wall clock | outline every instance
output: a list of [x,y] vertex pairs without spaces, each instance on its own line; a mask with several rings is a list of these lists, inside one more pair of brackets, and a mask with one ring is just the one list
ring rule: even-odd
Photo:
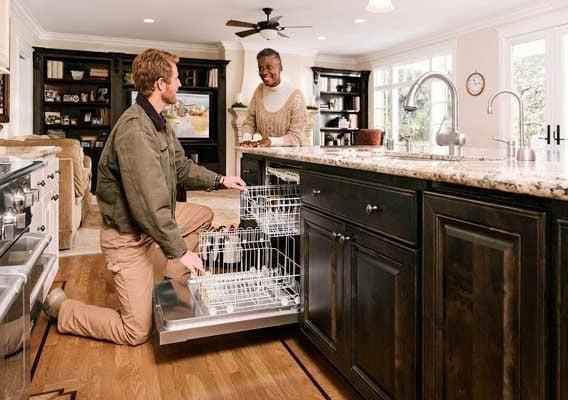
[[484,77],[481,73],[475,72],[467,77],[466,84],[466,88],[468,93],[473,96],[478,96],[483,92],[485,85],[485,81]]

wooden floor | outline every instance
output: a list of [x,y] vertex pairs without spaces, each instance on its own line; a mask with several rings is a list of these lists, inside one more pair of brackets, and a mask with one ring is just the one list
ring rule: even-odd
[[[278,328],[234,334],[164,346],[159,346],[156,334],[146,344],[135,347],[121,346],[106,342],[59,334],[43,315],[32,332],[32,355],[35,359],[32,382],[32,393],[37,394],[57,390],[60,397],[45,395],[36,398],[100,399],[333,399],[357,399],[358,395],[299,333],[297,327]],[[56,284],[63,286],[68,297],[103,306],[116,307],[116,301],[112,292],[112,280],[101,254],[62,258]]]

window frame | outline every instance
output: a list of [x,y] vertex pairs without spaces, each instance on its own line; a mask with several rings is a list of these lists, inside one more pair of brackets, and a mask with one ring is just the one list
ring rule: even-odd
[[[394,123],[393,90],[412,86],[412,81],[393,83],[394,75],[394,68],[424,61],[428,61],[429,69],[431,71],[433,59],[437,57],[446,56],[451,56],[451,72],[448,76],[456,83],[457,71],[457,41],[454,39],[437,45],[419,48],[395,55],[376,60],[371,65],[371,83],[370,87],[371,93],[369,97],[371,103],[369,120],[372,127],[376,127],[375,114],[375,97],[378,91],[388,91],[391,99],[390,109],[391,125],[390,129],[394,132]],[[376,85],[375,78],[379,70],[386,69],[388,72],[388,83],[381,85]],[[399,140],[399,133],[397,128],[396,135],[392,135],[396,142]],[[435,143],[434,135],[430,135],[430,143]],[[432,132],[432,125],[430,129]]]

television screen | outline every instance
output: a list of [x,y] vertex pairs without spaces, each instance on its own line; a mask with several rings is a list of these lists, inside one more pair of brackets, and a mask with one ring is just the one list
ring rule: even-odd
[[[177,103],[167,106],[163,114],[166,119],[170,122],[173,128],[174,132],[178,138],[189,138],[208,139],[210,134],[210,95],[201,93],[177,92]],[[138,91],[131,91],[131,104],[135,103]]]

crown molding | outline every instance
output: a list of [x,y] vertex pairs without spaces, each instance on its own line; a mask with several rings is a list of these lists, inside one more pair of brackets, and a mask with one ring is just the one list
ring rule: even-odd
[[442,33],[438,32],[423,39],[392,46],[388,48],[363,55],[354,57],[358,64],[371,64],[379,60],[391,57],[423,47],[436,45],[436,44],[454,39],[459,36],[483,29],[494,28],[496,29],[504,25],[512,23],[523,19],[557,11],[567,7],[565,2],[561,0],[551,0],[535,6],[530,6],[514,12],[490,18],[481,23],[475,23],[463,26],[449,32]]
[[237,41],[221,41],[217,43],[217,47],[219,51],[228,50],[243,50],[243,47],[241,43]]
[[347,56],[334,55],[328,54],[320,54],[318,53],[315,58],[315,64],[321,63],[332,64],[338,64],[345,65],[349,69],[357,69],[359,64],[356,58]]
[[15,15],[22,19],[24,23],[32,32],[36,39],[40,38],[46,34],[46,32],[41,25],[33,15],[28,9],[22,2],[21,0],[12,0],[11,5],[11,12]]

